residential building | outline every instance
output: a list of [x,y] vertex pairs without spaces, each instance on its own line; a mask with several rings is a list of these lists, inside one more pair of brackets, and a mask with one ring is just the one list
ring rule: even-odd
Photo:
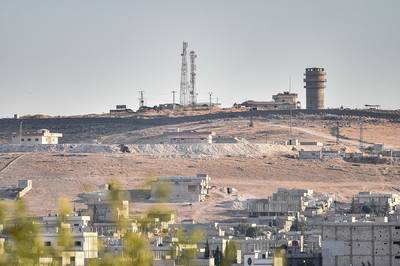
[[350,222],[326,223],[321,224],[322,232],[322,253],[324,266],[346,266],[350,265],[357,266],[374,266],[385,265],[387,266],[400,265],[400,222],[387,222],[377,221],[359,222],[354,220]]
[[389,214],[393,214],[395,211],[398,204],[399,206],[400,200],[399,195],[395,194],[387,193],[378,193],[364,192],[360,192],[355,196],[353,197],[352,204],[352,213],[363,213],[384,214],[382,215]]
[[160,177],[152,184],[151,191],[151,200],[157,201],[176,202],[200,202],[205,200],[207,195],[210,188],[210,182],[211,178],[207,175],[200,174],[193,177],[176,176],[168,177]]
[[256,251],[255,252],[244,254],[243,259],[244,266],[273,266],[274,264],[274,258],[270,256],[269,256],[268,252],[264,252]]
[[42,224],[41,224],[43,231],[41,234],[41,238],[44,242],[44,247],[50,250],[59,247],[60,230],[66,230],[69,232],[72,239],[72,246],[62,252],[62,260],[66,263],[62,265],[69,265],[75,263],[72,265],[81,265],[82,259],[85,260],[96,258],[98,257],[98,236],[97,232],[93,232],[92,228],[89,226],[90,216],[82,216],[73,214],[67,216],[65,222],[60,222],[60,216],[56,215],[51,215],[42,217]]
[[277,192],[273,193],[272,196],[266,199],[259,199],[249,200],[248,206],[249,217],[267,216],[282,216],[291,215],[296,216],[299,212],[303,212],[306,206],[305,197],[313,194],[313,190],[295,189],[289,189],[279,188]]
[[31,145],[44,144],[58,144],[59,140],[57,140],[63,136],[63,134],[61,133],[53,133],[51,132],[47,129],[41,129],[34,132],[26,132],[22,134],[13,133],[11,139],[11,144]]

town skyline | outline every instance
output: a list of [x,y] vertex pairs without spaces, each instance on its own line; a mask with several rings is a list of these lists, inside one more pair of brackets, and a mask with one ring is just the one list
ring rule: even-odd
[[270,101],[272,95],[289,89],[290,78],[292,91],[298,94],[304,108],[305,94],[303,75],[306,67],[324,67],[327,73],[326,108],[337,108],[341,107],[362,108],[366,104],[379,104],[385,109],[398,109],[400,76],[396,75],[400,65],[400,38],[395,28],[400,22],[395,12],[400,3],[386,0],[386,5],[367,1],[324,3],[313,2],[299,3],[288,1],[277,3],[254,1],[249,5],[234,1],[191,3],[190,10],[176,1],[165,3],[150,0],[145,3],[121,2],[117,4],[100,1],[95,4],[78,2],[58,3],[43,1],[39,4],[25,1],[2,2],[0,33],[5,37],[0,47],[0,85],[2,92],[0,103],[0,117],[10,117],[13,113],[25,114],[73,115],[106,112],[118,104],[125,104],[135,110],[138,106],[138,90],[145,90],[146,105],[172,102],[171,90],[179,90],[180,74],[180,56],[182,41],[189,41],[189,49],[197,52],[197,74],[199,101],[207,102],[210,90],[225,108],[247,100]]

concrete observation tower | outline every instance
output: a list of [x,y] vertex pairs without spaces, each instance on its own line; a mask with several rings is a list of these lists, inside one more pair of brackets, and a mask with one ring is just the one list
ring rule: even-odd
[[306,109],[325,109],[325,99],[326,77],[326,73],[324,68],[316,67],[311,68],[306,68],[304,75],[305,76],[304,80],[305,84],[304,88],[306,88]]

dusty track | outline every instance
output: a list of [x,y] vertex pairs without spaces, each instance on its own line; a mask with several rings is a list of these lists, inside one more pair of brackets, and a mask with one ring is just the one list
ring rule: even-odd
[[8,162],[2,167],[0,169],[0,174],[1,174],[5,171],[19,159],[23,157],[25,155],[23,154],[19,155],[16,156],[16,157],[12,159]]

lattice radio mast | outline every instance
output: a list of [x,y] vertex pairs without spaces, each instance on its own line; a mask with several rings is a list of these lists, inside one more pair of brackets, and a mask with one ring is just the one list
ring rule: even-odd
[[190,54],[190,71],[191,69],[190,76],[190,93],[189,91],[190,99],[190,104],[192,105],[196,105],[197,101],[196,97],[197,95],[195,90],[196,82],[196,67],[195,60],[197,57],[197,56],[194,51],[191,51]]
[[183,42],[183,49],[181,54],[182,60],[181,69],[181,73],[180,92],[180,103],[183,107],[184,106],[188,104],[188,72],[187,53],[188,42]]

